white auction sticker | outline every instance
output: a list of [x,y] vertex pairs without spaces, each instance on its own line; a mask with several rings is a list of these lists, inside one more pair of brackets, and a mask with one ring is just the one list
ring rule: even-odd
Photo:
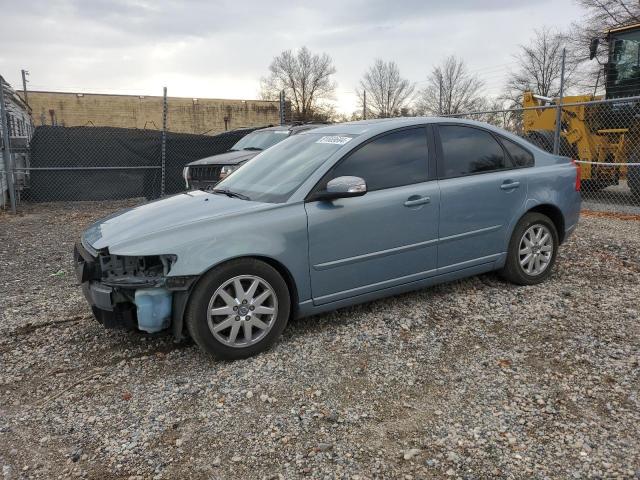
[[288,135],[290,133],[289,130],[274,130],[276,131],[272,131],[276,134]]
[[345,144],[352,139],[351,137],[341,136],[323,136],[323,137],[319,139],[316,143],[321,143],[332,144],[343,145]]

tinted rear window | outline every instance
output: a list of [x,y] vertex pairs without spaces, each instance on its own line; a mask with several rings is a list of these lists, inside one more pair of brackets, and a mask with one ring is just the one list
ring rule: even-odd
[[500,170],[506,168],[504,152],[497,140],[488,132],[472,127],[448,125],[443,125],[438,127],[443,153],[443,163],[440,176],[444,178],[450,178],[485,172]]
[[232,148],[232,150],[265,150],[274,145],[287,138],[290,132],[287,130],[267,130],[265,131],[258,131],[250,133],[238,141]]

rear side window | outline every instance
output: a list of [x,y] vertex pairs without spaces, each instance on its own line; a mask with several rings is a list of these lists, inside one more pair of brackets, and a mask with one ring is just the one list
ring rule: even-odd
[[486,131],[471,127],[448,125],[440,125],[438,129],[442,145],[443,161],[440,167],[440,178],[450,178],[505,169],[506,163],[503,149],[494,137]]
[[534,166],[534,159],[533,155],[523,148],[514,142],[505,138],[501,137],[502,142],[513,162],[513,165],[518,168],[523,167],[530,167]]
[[427,180],[427,138],[425,128],[421,127],[391,133],[378,138],[366,144],[351,154],[334,168],[330,177],[334,178],[342,176],[355,176],[363,178],[366,182],[368,191],[378,190],[423,182]]

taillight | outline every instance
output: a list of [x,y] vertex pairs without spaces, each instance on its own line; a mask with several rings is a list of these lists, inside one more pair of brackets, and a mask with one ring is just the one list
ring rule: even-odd
[[576,169],[575,190],[576,191],[581,191],[581,170],[580,166],[574,158],[572,162],[574,166]]

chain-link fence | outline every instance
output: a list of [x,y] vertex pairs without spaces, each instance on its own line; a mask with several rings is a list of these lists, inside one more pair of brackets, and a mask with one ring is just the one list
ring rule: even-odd
[[581,190],[583,198],[583,208],[588,209],[640,214],[640,97],[582,102],[571,101],[571,97],[566,97],[561,105],[552,99],[526,94],[523,108],[463,113],[451,116],[486,122],[505,129],[528,140],[544,150],[575,159],[581,168]]
[[189,162],[228,151],[236,142],[256,128],[240,129],[216,135],[179,134],[167,131],[164,136],[161,131],[102,127],[58,127],[45,126],[36,128],[26,153],[11,149],[13,168],[5,173],[12,176],[14,189],[19,202],[79,201],[111,200],[137,198],[151,199],[183,191],[186,185],[182,175],[184,166]]
[[128,129],[108,127],[46,127],[37,127],[30,143],[29,166],[23,170],[16,168],[16,174],[23,174],[28,178],[21,195],[23,201],[41,202],[46,201],[108,200],[141,197],[151,199],[167,194],[178,193],[186,188],[182,175],[183,167],[189,162],[228,151],[241,138],[255,128],[240,129],[212,136],[208,135],[180,134],[168,132],[164,135],[160,131]]
[[[260,127],[242,128],[214,135],[212,131],[200,131],[196,134],[172,132],[171,125],[185,107],[167,105],[166,96],[162,124],[136,128],[103,127],[91,125],[72,127],[58,125],[24,129],[27,135],[18,135],[6,116],[0,128],[15,135],[0,135],[0,208],[23,202],[102,200],[138,198],[150,199],[184,190],[183,167],[189,162],[228,151],[241,137]],[[574,158],[580,164],[584,208],[588,209],[640,214],[640,97],[582,102],[574,101],[579,97],[565,97],[561,106],[552,99],[526,94],[523,108],[462,113],[453,116],[486,122],[498,126],[523,137],[547,151]],[[275,124],[290,119],[290,108],[281,96]],[[227,116],[225,122],[219,129],[227,128]],[[108,112],[100,111],[105,119]]]
[[[53,125],[43,125],[23,131],[15,120],[19,106],[25,111],[26,104],[18,105],[21,100],[8,85],[0,82],[0,92],[4,86],[5,97],[0,96],[0,106],[4,107],[0,128],[0,208],[16,208],[25,203],[117,200],[133,198],[152,199],[182,191],[186,188],[183,169],[190,162],[229,151],[242,138],[256,129],[280,123],[277,104],[259,105],[260,111],[250,112],[250,107],[236,101],[230,101],[237,112],[223,106],[209,113],[195,101],[190,110],[179,104],[169,105],[165,94],[163,102],[162,120],[142,128],[125,128],[92,124],[81,126],[64,126],[52,120]],[[255,116],[258,122],[263,117],[275,120],[269,123],[237,128],[226,131],[233,118],[240,118],[242,113],[245,117]],[[115,111],[104,108],[99,110],[94,107],[91,113],[102,122],[109,123],[110,116],[117,117]],[[208,119],[207,114],[213,119],[208,121],[215,126],[203,132],[202,118]],[[188,117],[191,110],[199,115],[191,124]],[[197,133],[184,133],[192,123]],[[181,132],[171,131],[172,124]],[[221,108],[225,116],[219,120]],[[118,117],[113,122],[123,122]]]

